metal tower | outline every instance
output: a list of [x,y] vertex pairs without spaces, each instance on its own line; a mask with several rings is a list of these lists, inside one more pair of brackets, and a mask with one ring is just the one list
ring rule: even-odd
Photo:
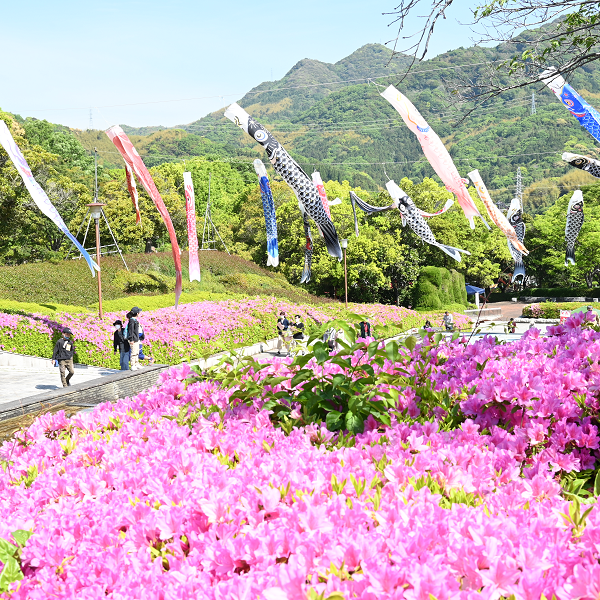
[[93,128],[93,119],[92,108],[90,108],[89,119],[89,129],[92,130]]
[[211,173],[209,173],[209,186],[208,199],[205,214],[201,250],[217,250],[213,245],[217,243],[215,239],[212,239],[216,232],[216,234],[223,245],[227,253],[230,254],[227,248],[211,218],[210,205],[211,181]]
[[535,91],[532,91],[531,104],[531,115],[535,115],[536,113],[536,112]]
[[516,181],[516,185],[515,196],[520,201],[521,210],[523,210],[523,191],[522,178],[521,169],[519,166],[517,169]]

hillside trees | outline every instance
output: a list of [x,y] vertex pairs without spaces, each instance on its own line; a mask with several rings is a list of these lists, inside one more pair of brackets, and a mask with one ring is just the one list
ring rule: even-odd
[[[18,262],[51,258],[56,252],[70,246],[70,242],[51,220],[42,214],[32,200],[20,176],[5,152],[0,148],[0,262]],[[26,158],[34,176],[48,195],[67,224],[76,213],[80,204],[92,201],[90,193],[79,177],[74,178],[70,177],[72,169],[69,163],[62,164],[60,155],[53,153],[36,143],[32,143],[28,138],[26,129],[15,120],[10,114],[0,111],[0,119],[5,121],[18,145]],[[39,137],[32,136],[39,141],[44,141]]]
[[592,287],[600,282],[600,185],[582,187],[584,198],[584,223],[579,235],[575,249],[576,265],[567,267],[565,263],[565,230],[567,209],[572,193],[562,196],[544,213],[535,218],[526,238],[525,242],[531,254],[526,259],[526,268],[529,273],[534,275],[539,287]]
[[[499,64],[489,65],[475,78],[457,76],[449,86],[454,96],[465,101],[475,100],[480,101],[541,81],[542,70],[550,66],[556,66],[563,75],[570,75],[577,69],[591,64],[600,57],[600,0],[480,0],[472,2],[471,7],[473,18],[472,27],[478,39],[478,45],[498,44],[502,48],[504,61]],[[392,13],[396,15],[394,23],[398,23],[399,34],[394,45],[395,50],[399,40],[410,40],[404,50],[413,55],[413,64],[425,58],[429,49],[429,44],[440,19],[452,15],[452,4],[459,4],[454,0],[402,0]],[[412,24],[418,12],[419,20],[415,31]]]

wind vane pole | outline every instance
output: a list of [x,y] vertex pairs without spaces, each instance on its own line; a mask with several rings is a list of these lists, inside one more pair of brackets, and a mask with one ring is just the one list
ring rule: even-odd
[[201,250],[217,250],[212,245],[216,244],[216,240],[211,238],[216,234],[223,245],[227,253],[230,254],[213,221],[212,221],[210,208],[211,180],[211,173],[209,173],[209,182],[208,199],[205,214]]

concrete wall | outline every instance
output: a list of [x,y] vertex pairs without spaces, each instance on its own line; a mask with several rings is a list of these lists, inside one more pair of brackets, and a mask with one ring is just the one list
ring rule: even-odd
[[2,404],[0,408],[0,438],[6,438],[22,426],[28,426],[38,416],[45,413],[65,410],[68,415],[72,414],[84,407],[94,406],[100,403],[133,396],[156,385],[159,375],[170,367],[163,365],[157,365],[137,371],[125,371],[56,390]]
[[[156,385],[159,375],[171,367],[164,365],[156,365],[136,371],[118,371],[114,374],[91,380],[63,388],[24,398],[0,405],[0,439],[5,439],[21,427],[30,425],[37,416],[49,412],[64,410],[69,416],[85,407],[94,406],[103,402],[112,401],[136,395]],[[9,366],[33,369],[53,369],[50,360],[3,352],[0,356],[4,361],[3,366]],[[274,348],[277,340],[274,339],[235,350],[238,357],[257,355],[268,348]],[[191,363],[204,369],[217,365],[220,360],[231,352],[224,352]]]

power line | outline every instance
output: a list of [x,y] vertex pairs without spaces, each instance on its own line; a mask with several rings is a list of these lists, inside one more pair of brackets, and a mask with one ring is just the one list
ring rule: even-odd
[[[416,75],[452,69],[460,69],[468,67],[478,66],[503,62],[502,60],[497,60],[459,65],[450,65],[431,69],[398,73],[372,77],[364,77],[355,79],[351,79],[294,86],[287,86],[263,90],[251,90],[243,95],[270,93],[288,90],[297,89],[313,88],[322,86],[337,85],[346,83],[365,82],[367,85],[369,80],[392,78],[411,75]],[[96,108],[112,108],[166,103],[181,102],[229,97],[232,96],[240,96],[240,93],[230,93],[228,94],[218,94],[209,96],[153,101],[96,106]],[[78,110],[88,109],[90,107],[71,107],[69,108],[27,109],[22,109],[18,112],[38,112],[55,111]]]
[[[368,165],[366,166],[381,165],[414,164],[427,161],[425,157],[412,161],[400,161],[366,162],[361,161],[353,162],[331,162],[314,159],[307,161],[295,161],[301,164],[310,166],[313,165],[351,166],[358,165]],[[452,158],[453,161],[472,161],[499,158],[508,158],[526,156],[537,156],[542,155],[557,154],[562,151],[559,150],[545,152],[525,153],[506,155],[498,155],[478,157]],[[203,157],[197,156],[185,156],[146,154],[141,158],[168,158],[176,160],[187,160]],[[206,162],[250,164],[255,160],[249,157],[246,161],[235,157],[235,159],[222,159],[206,161]],[[120,152],[97,150],[101,154],[113,154],[121,156]],[[265,165],[270,166],[269,161]]]
[[[329,130],[329,126],[361,124],[365,126],[380,123],[404,124],[400,116],[396,117],[388,117],[380,119],[374,119],[366,121],[324,121],[308,123],[296,122],[291,122],[263,123],[263,125],[273,132],[283,132],[281,127],[295,127],[294,132],[300,129],[307,127],[312,131],[322,128]],[[519,101],[512,101],[504,103],[500,107],[495,106],[484,109],[472,114],[479,116],[481,115],[485,116],[501,110],[508,110],[512,108],[521,108],[529,103],[529,99],[523,99]],[[185,131],[199,131],[224,127],[231,127],[229,120],[217,123],[186,126]],[[440,113],[439,115],[433,115],[429,117],[428,122],[443,122],[451,120],[459,114]],[[354,131],[357,129],[349,129],[346,131]]]

